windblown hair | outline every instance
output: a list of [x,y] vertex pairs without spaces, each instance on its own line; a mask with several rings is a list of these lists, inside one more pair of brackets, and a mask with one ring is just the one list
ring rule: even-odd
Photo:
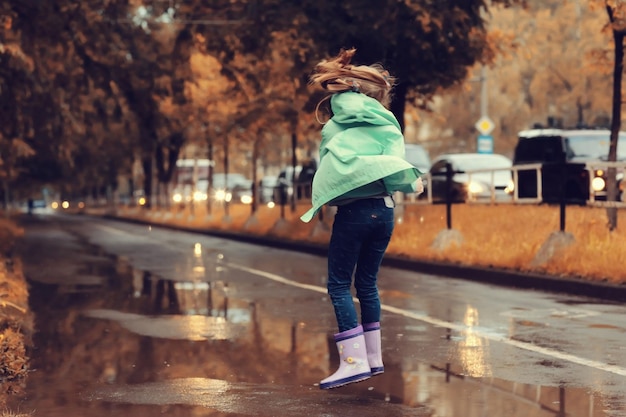
[[379,101],[383,106],[388,107],[391,101],[391,91],[394,84],[395,80],[383,66],[379,64],[374,64],[369,66],[363,65],[356,66],[349,63],[357,50],[353,48],[348,50],[342,49],[336,57],[329,60],[324,60],[317,64],[313,73],[310,78],[310,83],[319,86],[333,93],[352,91],[362,93]]

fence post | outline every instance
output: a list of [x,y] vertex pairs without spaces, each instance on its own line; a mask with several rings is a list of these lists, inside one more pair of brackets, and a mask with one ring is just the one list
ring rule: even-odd
[[563,232],[565,231],[566,217],[566,199],[567,177],[567,168],[565,162],[560,162],[560,171],[561,175],[560,188],[560,231]]
[[446,215],[447,229],[452,229],[451,209],[452,201],[451,195],[452,193],[452,178],[453,174],[452,170],[452,166],[449,162],[446,165]]
[[287,203],[287,186],[282,180],[279,184],[278,190],[278,194],[280,207],[280,215],[281,219],[285,219],[285,207]]

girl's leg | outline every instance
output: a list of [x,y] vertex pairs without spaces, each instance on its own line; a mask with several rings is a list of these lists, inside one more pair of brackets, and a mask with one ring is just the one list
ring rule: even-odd
[[374,323],[380,321],[380,302],[377,284],[377,277],[379,269],[393,232],[394,225],[393,208],[382,207],[380,211],[377,215],[376,221],[372,224],[368,237],[363,241],[360,251],[356,268],[355,279],[356,294],[360,304],[361,312],[361,319],[362,323]]
[[335,311],[339,332],[343,332],[358,327],[358,320],[351,290],[353,272],[360,252],[360,239],[357,231],[353,224],[347,222],[347,217],[340,207],[334,221],[328,252],[328,281],[327,286],[329,295]]

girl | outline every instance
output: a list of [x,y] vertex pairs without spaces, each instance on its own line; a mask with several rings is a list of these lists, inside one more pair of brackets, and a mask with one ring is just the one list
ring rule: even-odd
[[[422,173],[404,159],[404,140],[398,121],[387,108],[394,80],[381,65],[357,66],[349,64],[356,50],[341,50],[337,57],[319,62],[311,78],[311,83],[331,92],[330,98],[331,118],[323,127],[320,148],[320,165],[313,179],[312,192],[312,208],[300,218],[308,223],[325,204],[337,206],[329,247],[328,264],[328,292],[333,305],[339,331],[334,337],[341,361],[338,370],[320,383],[320,388],[328,389],[363,380],[383,372],[380,330],[380,303],[377,285],[377,274],[394,228],[394,210],[393,191],[423,193]],[[361,321],[360,325],[351,293],[352,275],[360,307]]]

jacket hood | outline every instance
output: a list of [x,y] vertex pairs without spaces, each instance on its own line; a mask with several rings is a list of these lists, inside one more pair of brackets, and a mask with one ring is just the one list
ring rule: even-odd
[[375,99],[360,93],[352,92],[343,92],[345,93],[334,94],[331,98],[331,106],[333,114],[332,120],[336,123],[342,124],[365,123],[373,125],[387,125],[392,124],[399,128],[399,124],[394,115]]
[[395,116],[376,100],[363,94],[352,92],[346,92],[333,95],[331,101],[333,116],[322,129],[322,140],[320,144],[320,162],[312,184],[312,207],[300,219],[305,222],[310,221],[322,206],[338,198],[360,198],[381,195],[381,183],[384,193],[391,194],[396,191],[415,192],[415,182],[422,173],[405,159],[404,139]]

